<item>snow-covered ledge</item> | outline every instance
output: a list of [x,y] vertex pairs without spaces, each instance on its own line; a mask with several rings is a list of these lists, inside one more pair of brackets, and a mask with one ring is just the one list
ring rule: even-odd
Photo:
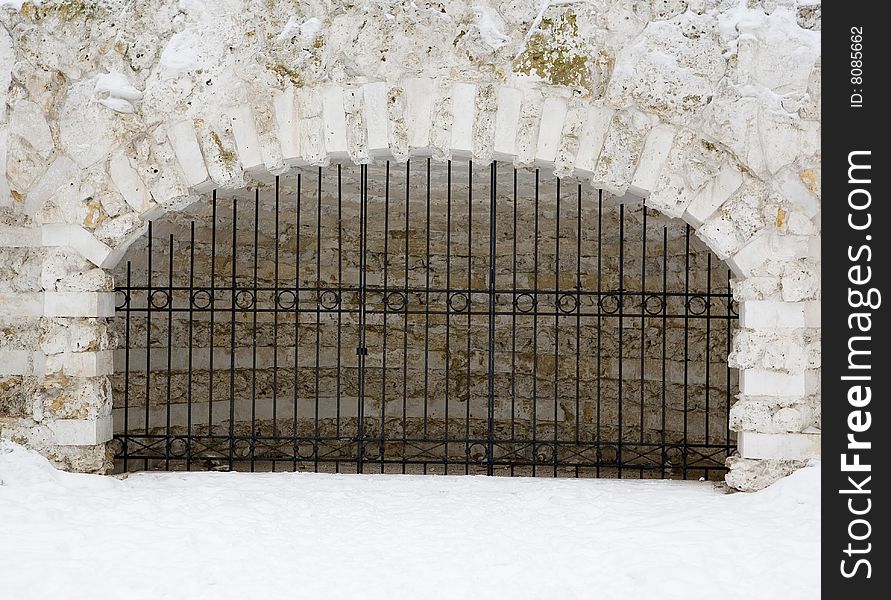
[[[429,155],[440,161],[459,155],[483,164],[495,158],[581,176],[613,195],[633,194],[664,214],[683,219],[734,272],[733,294],[742,306],[741,324],[729,360],[742,374],[741,394],[731,413],[731,426],[739,435],[741,457],[732,459],[728,482],[737,489],[757,489],[804,464],[819,448],[819,226],[820,220],[819,109],[820,95],[819,12],[811,1],[783,0],[766,8],[741,1],[660,2],[602,12],[594,3],[549,2],[526,5],[457,0],[440,8],[411,2],[363,2],[353,5],[225,0],[184,4],[173,0],[111,0],[101,3],[46,0],[0,11],[0,162],[6,169],[0,180],[0,349],[0,434],[36,447],[65,468],[101,472],[109,466],[104,444],[111,407],[107,352],[116,346],[106,327],[114,308],[109,270],[151,219],[184,206],[211,189],[232,190],[299,165]],[[72,440],[96,440],[81,447]]]

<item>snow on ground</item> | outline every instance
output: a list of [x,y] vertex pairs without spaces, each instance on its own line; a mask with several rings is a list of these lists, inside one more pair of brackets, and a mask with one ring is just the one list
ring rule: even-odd
[[416,599],[599,599],[810,599],[819,597],[819,465],[807,468],[759,493],[725,495],[700,482],[523,479],[447,476],[203,473],[138,474],[123,479],[58,472],[34,452],[0,441],[0,597],[11,600],[142,599]]

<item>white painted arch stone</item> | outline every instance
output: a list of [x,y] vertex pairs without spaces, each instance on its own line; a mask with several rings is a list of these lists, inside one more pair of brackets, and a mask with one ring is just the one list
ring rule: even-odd
[[346,160],[470,157],[481,164],[496,159],[578,175],[614,195],[644,198],[649,207],[686,221],[735,274],[734,293],[743,310],[730,362],[741,370],[741,394],[730,415],[744,456],[732,460],[728,483],[739,489],[756,489],[791,471],[819,452],[819,238],[820,234],[819,5],[810,0],[658,0],[633,3],[446,0],[438,3],[372,0],[343,3],[279,0],[223,0],[183,3],[172,0],[46,0],[0,12],[0,206],[0,435],[24,441],[71,470],[104,471],[109,463],[102,443],[110,434],[109,352],[114,346],[105,321],[113,312],[110,269],[145,228],[147,220],[187,205],[210,189],[236,189],[296,166]]

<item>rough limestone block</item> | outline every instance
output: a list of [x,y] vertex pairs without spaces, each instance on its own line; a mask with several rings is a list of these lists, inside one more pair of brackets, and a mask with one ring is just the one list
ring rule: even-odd
[[89,446],[103,443],[113,439],[113,424],[111,415],[94,419],[59,419],[50,423],[50,428],[54,435],[54,443],[61,446]]
[[758,459],[803,460],[820,457],[821,445],[821,435],[817,433],[781,433],[773,434],[744,431],[738,432],[737,443],[741,458]]
[[208,173],[197,137],[193,123],[189,121],[181,121],[172,125],[168,129],[168,137],[188,185],[191,188],[199,193],[212,190],[215,186]]
[[592,106],[587,108],[586,121],[579,144],[579,148],[574,167],[575,171],[580,175],[591,176],[595,170],[610,124],[616,110],[603,106]]
[[115,294],[111,292],[48,292],[44,292],[44,316],[49,317],[113,317],[115,312]]
[[517,155],[516,137],[517,130],[523,98],[523,94],[520,90],[509,87],[502,87],[498,90],[494,139],[493,145],[494,157],[501,160],[510,160]]
[[402,86],[405,93],[405,101],[406,105],[405,122],[406,128],[409,133],[408,146],[413,149],[427,149],[431,146],[430,131],[432,122],[433,106],[435,96],[433,80],[426,78],[411,78],[404,80]]
[[593,176],[593,185],[619,196],[624,195],[629,186],[647,135],[653,124],[653,118],[633,109],[624,109],[615,114],[610,124]]
[[230,121],[233,135],[238,153],[238,159],[245,171],[255,173],[264,171],[264,166],[259,139],[255,125],[253,114],[250,107],[246,105],[242,105],[232,111]]
[[748,300],[740,303],[739,315],[741,327],[749,329],[778,328],[800,328],[806,326],[806,308],[805,303],[792,303],[788,302]]
[[714,179],[700,189],[686,209],[684,215],[684,220],[695,227],[699,227],[727,201],[738,188],[742,185],[743,179],[741,172],[734,166],[730,164],[725,164]]
[[384,81],[362,85],[362,108],[366,129],[366,143],[368,152],[373,155],[382,156],[389,153],[389,122],[387,110],[387,85]]
[[[325,134],[322,116],[322,106],[321,97],[311,89],[300,88],[295,95],[295,101],[300,119],[299,123],[300,145],[303,160],[311,164],[323,164],[326,160]],[[343,141],[345,151],[346,140],[344,136]]]
[[472,157],[473,153],[473,140],[474,120],[476,116],[476,85],[460,82],[453,85],[451,91],[451,112],[453,117],[450,149],[453,155],[457,156]]
[[322,89],[320,94],[321,98],[325,149],[329,157],[341,159],[349,158],[347,135],[346,113],[344,107],[343,88],[336,86],[331,86]]
[[754,369],[744,369],[740,371],[739,384],[741,394],[749,396],[803,396],[807,393],[808,385],[805,372],[792,374],[757,368]]
[[299,123],[295,100],[295,91],[293,87],[288,87],[282,92],[276,93],[273,97],[273,108],[277,132],[277,136],[281,150],[283,160],[290,165],[296,165],[301,164]]
[[535,160],[537,164],[549,165],[554,163],[560,144],[562,132],[568,109],[567,100],[557,97],[550,97],[545,99],[542,110],[542,117],[539,125],[538,142]]
[[642,198],[646,198],[656,188],[662,168],[666,161],[673,144],[676,130],[673,126],[666,124],[660,124],[653,128],[648,134],[637,166],[629,188],[630,192]]
[[148,210],[152,203],[148,188],[137,172],[131,165],[127,156],[122,153],[118,152],[109,160],[108,173],[120,193],[129,206],[140,215]]

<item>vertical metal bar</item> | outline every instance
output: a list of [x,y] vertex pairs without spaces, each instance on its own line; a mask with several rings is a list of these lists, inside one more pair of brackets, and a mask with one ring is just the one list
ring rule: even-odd
[[364,467],[364,406],[365,388],[366,334],[365,322],[366,316],[366,282],[365,278],[367,238],[367,165],[360,165],[360,187],[359,191],[360,217],[358,292],[358,333],[359,337],[357,352],[358,383],[356,444],[357,448],[357,473],[363,473]]
[[491,165],[489,231],[489,253],[488,294],[489,298],[488,309],[488,348],[487,403],[487,475],[492,476],[494,472],[494,432],[495,424],[494,420],[495,386],[495,351],[496,265],[496,258],[497,180],[497,161],[493,161]]
[[[153,223],[149,220],[148,229],[148,248],[147,271],[146,342],[146,358],[145,363],[146,367],[145,378],[145,406],[144,408],[146,444],[151,443],[149,438],[150,430],[150,406],[151,402],[150,398],[151,382],[151,353],[152,348],[151,339],[151,319],[153,306],[152,299],[153,292],[152,288],[153,254]],[[148,458],[144,460],[144,469],[148,471]]]
[[406,473],[407,425],[407,405],[408,357],[408,325],[409,303],[409,239],[410,233],[409,224],[410,184],[410,160],[406,160],[405,200],[404,243],[404,288],[405,304],[403,308],[403,354],[402,358],[403,366],[402,381],[403,385],[402,396],[402,473]]
[[231,296],[230,309],[231,313],[230,322],[230,357],[229,380],[229,424],[228,463],[229,469],[233,470],[235,449],[235,375],[236,353],[236,322],[237,306],[236,302],[237,288],[237,199],[233,197],[232,216],[231,257]]
[[[582,298],[581,293],[582,289],[581,274],[582,232],[582,185],[578,183],[577,192],[576,259],[576,304],[575,309],[576,313],[575,334],[575,435],[575,441],[578,446],[580,440],[581,407],[580,402],[580,372],[581,320]],[[575,477],[579,477],[579,466],[575,467]]]
[[553,391],[554,400],[553,413],[553,448],[552,452],[553,466],[553,476],[556,477],[558,472],[557,463],[558,452],[559,406],[559,361],[560,355],[559,351],[560,301],[560,247],[561,179],[556,177],[556,204],[555,227],[555,265],[554,304],[554,368]]
[[192,414],[193,394],[193,340],[194,306],[192,299],[195,292],[194,285],[195,243],[195,221],[190,221],[190,249],[189,264],[188,297],[189,301],[188,316],[189,321],[188,328],[188,362],[187,385],[187,450],[186,467],[187,471],[191,471],[192,450],[193,446],[192,439],[193,432],[192,427],[193,418]]
[[668,245],[668,231],[667,227],[663,227],[662,262],[662,319],[661,342],[661,448],[664,463],[667,456],[666,452],[667,402],[666,375],[668,324],[667,325],[668,302],[667,267]]
[[618,335],[619,346],[618,351],[619,356],[618,361],[618,438],[617,461],[617,477],[622,479],[623,463],[622,451],[623,447],[623,375],[624,315],[625,288],[624,281],[624,245],[625,205],[620,203],[619,250],[619,262],[618,266],[619,272]]
[[168,257],[168,276],[167,299],[166,312],[167,310],[167,337],[166,378],[165,435],[166,439],[165,456],[165,470],[169,470],[170,466],[171,436],[171,415],[172,383],[172,350],[173,338],[172,334],[173,310],[173,274],[174,252],[174,243],[173,234],[169,234]]
[[[513,168],[513,196],[512,219],[512,283],[511,326],[511,452],[516,451],[516,359],[517,349],[516,338],[517,332],[516,328],[517,308],[517,237],[518,169]],[[511,461],[510,470],[511,477],[515,475],[514,461]]]
[[707,281],[706,310],[705,363],[705,444],[709,445],[710,415],[710,388],[711,384],[710,357],[711,327],[711,310],[712,288],[712,252],[707,252]]
[[130,336],[131,313],[133,300],[132,296],[133,292],[132,287],[132,264],[128,260],[126,278],[127,284],[125,314],[125,348],[124,389],[124,412],[123,419],[124,423],[123,428],[124,437],[123,450],[123,472],[128,472],[130,437],[129,420],[130,404],[129,406],[130,388],[130,355],[131,351]]
[[253,282],[251,311],[252,315],[252,331],[251,342],[252,358],[251,381],[251,416],[250,465],[251,472],[255,471],[255,447],[257,435],[256,424],[256,387],[257,359],[257,340],[258,334],[257,330],[258,288],[258,256],[259,234],[259,189],[255,189],[254,218],[254,236],[253,243],[254,247],[253,264]]
[[388,275],[389,255],[389,216],[390,194],[390,162],[387,160],[385,170],[385,196],[384,219],[384,248],[383,271],[383,294],[382,299],[383,321],[381,395],[380,437],[378,450],[379,454],[379,472],[384,473],[384,450],[386,446],[386,424],[388,341],[388,305],[389,283]]
[[539,267],[539,205],[540,197],[539,193],[540,171],[536,168],[535,174],[534,209],[534,247],[533,270],[533,307],[532,311],[533,325],[533,340],[532,349],[533,353],[532,366],[532,413],[531,417],[532,427],[531,434],[532,456],[532,477],[536,476],[537,450],[537,382],[538,342],[538,297],[539,287],[538,283]]
[[450,388],[450,364],[451,360],[450,337],[451,310],[449,302],[451,294],[451,247],[452,193],[452,164],[450,159],[447,163],[447,209],[446,256],[446,309],[445,332],[445,383],[444,406],[445,429],[444,456],[444,474],[448,474],[449,465],[450,439],[449,404]]
[[603,201],[603,189],[598,189],[598,198],[597,237],[597,296],[598,300],[596,317],[597,335],[596,356],[597,360],[596,409],[596,421],[597,457],[596,476],[599,477],[601,472],[602,453],[601,418],[602,364],[602,320],[603,306],[602,283],[602,223]]
[[[322,282],[321,277],[321,229],[322,207],[322,167],[318,167],[317,190],[316,221],[316,289],[317,299],[315,311],[315,355],[314,422],[314,442],[318,444],[320,432],[319,416],[320,410],[320,377],[321,313],[320,295]],[[313,455],[314,471],[318,473],[319,463],[319,454],[317,445]]]
[[[342,164],[337,164],[337,229],[338,243],[337,272],[337,291],[340,301],[337,306],[336,370],[336,412],[335,431],[336,443],[340,445],[342,433],[341,429],[342,373],[342,331],[343,311],[346,290],[343,281],[343,231],[342,194]],[[335,461],[335,471],[340,473],[340,461]]]
[[[472,264],[473,250],[472,245],[473,235],[473,163],[469,160],[468,165],[468,211],[467,234],[468,243],[467,248],[467,296],[468,300],[467,307],[466,354],[466,381],[467,399],[465,409],[465,444],[470,438],[470,421],[472,397],[471,372],[471,347],[472,325],[472,299],[473,295],[472,270]],[[470,454],[465,452],[465,474],[469,474]]]
[[213,415],[214,391],[214,367],[215,337],[216,289],[215,285],[216,259],[217,195],[214,189],[212,197],[211,242],[210,291],[209,318],[209,348],[208,385],[208,444],[213,445],[214,428]]
[[295,263],[294,350],[294,359],[293,363],[294,375],[292,416],[293,438],[292,449],[293,453],[293,471],[298,470],[299,446],[299,422],[300,380],[299,357],[300,335],[299,337],[301,277],[300,269],[301,259],[301,248],[300,241],[302,224],[301,219],[302,208],[301,204],[302,190],[302,174],[298,172],[296,185],[295,212]]
[[[426,442],[428,438],[428,406],[429,384],[429,333],[430,311],[431,239],[431,161],[429,157],[426,161],[426,216],[425,220],[426,231],[425,267],[424,332],[424,382],[423,427],[423,437]],[[423,465],[423,473],[427,474],[427,463],[426,458]]]
[[[686,448],[689,442],[688,437],[688,419],[689,397],[688,378],[689,356],[689,337],[690,267],[690,235],[691,229],[688,224],[685,228],[685,276],[684,299],[684,351],[683,402],[684,406],[683,413],[683,438],[684,454],[686,454]],[[683,464],[683,478],[687,480],[687,461],[682,458]]]
[[[280,230],[279,220],[280,210],[280,183],[279,176],[275,177],[275,202],[274,207],[275,211],[274,238],[275,236],[273,286],[273,362],[272,385],[272,430],[273,444],[278,445],[277,401],[278,397],[278,322],[279,309],[281,308],[280,297],[279,258]],[[276,460],[272,461],[272,470],[276,471]]]
[[[642,208],[643,213],[642,226],[641,273],[641,298],[640,309],[641,319],[640,324],[641,328],[640,339],[640,425],[639,440],[641,445],[644,445],[645,413],[645,356],[646,334],[646,317],[647,313],[646,300],[647,296],[646,277],[647,247],[647,209],[644,205]],[[643,478],[644,470],[642,466],[639,473],[641,479]]]

